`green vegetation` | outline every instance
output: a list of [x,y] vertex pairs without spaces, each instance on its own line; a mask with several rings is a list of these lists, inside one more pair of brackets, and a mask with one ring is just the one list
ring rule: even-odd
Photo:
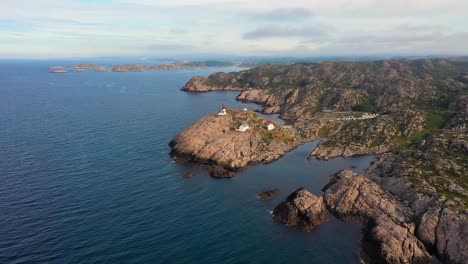
[[353,111],[362,112],[377,112],[377,108],[375,104],[375,100],[374,96],[367,96],[362,103],[352,108]]
[[405,148],[409,147],[413,144],[427,138],[428,136],[441,130],[449,119],[454,115],[445,111],[440,111],[434,110],[436,111],[430,111],[426,112],[426,119],[425,130],[414,133],[411,137],[397,136],[397,143],[401,148]]
[[328,136],[331,129],[329,126],[322,126],[324,127],[320,128],[319,132],[319,136],[323,137],[327,137]]
[[422,130],[424,131],[417,132],[413,134],[413,135],[409,137],[399,136],[397,138],[397,143],[400,148],[407,148],[414,144],[415,143],[420,141],[424,139],[430,134],[428,130]]
[[447,121],[452,115],[452,114],[442,111],[430,111],[426,113],[426,128],[432,132],[442,129],[445,124]]
[[266,133],[262,133],[262,137],[261,138],[262,142],[264,142],[270,144],[275,138],[273,134],[274,133],[268,132],[264,132]]
[[371,148],[379,146],[383,144],[382,140],[378,139],[375,139],[370,145]]

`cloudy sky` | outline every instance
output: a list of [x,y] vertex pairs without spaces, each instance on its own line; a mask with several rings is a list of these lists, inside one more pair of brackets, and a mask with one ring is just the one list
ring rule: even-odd
[[38,58],[61,57],[125,56],[208,54],[295,56],[401,54],[405,55],[448,54],[468,54],[468,0],[315,0],[77,0],[0,0],[0,58]]

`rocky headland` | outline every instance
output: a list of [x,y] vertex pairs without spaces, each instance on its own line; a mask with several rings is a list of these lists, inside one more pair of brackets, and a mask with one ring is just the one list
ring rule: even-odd
[[[269,163],[279,158],[289,151],[295,148],[301,143],[300,136],[293,130],[287,128],[283,128],[279,125],[260,117],[257,113],[250,111],[242,111],[234,109],[229,109],[225,115],[210,114],[200,119],[176,136],[170,144],[173,150],[171,154],[179,159],[191,161],[209,166],[212,176],[217,177],[225,177],[233,176],[233,171],[237,171],[258,163]],[[245,123],[250,127],[244,132],[235,130]],[[274,125],[274,130],[268,130],[266,125],[270,123]]]

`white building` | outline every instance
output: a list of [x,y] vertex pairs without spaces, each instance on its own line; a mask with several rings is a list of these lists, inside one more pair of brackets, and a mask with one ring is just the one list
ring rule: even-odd
[[245,132],[246,130],[250,128],[248,124],[246,123],[245,123],[241,124],[241,126],[237,129],[235,130],[241,132]]
[[276,127],[271,123],[270,122],[267,126],[267,130],[269,130],[269,131],[274,129]]
[[218,115],[225,116],[226,114],[226,109],[222,109],[219,113],[218,111]]

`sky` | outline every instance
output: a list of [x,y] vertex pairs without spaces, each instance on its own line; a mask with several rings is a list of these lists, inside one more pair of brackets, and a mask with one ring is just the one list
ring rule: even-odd
[[409,55],[468,55],[468,0],[286,0],[74,0],[0,0],[0,58],[60,58],[126,56],[150,56],[161,57],[200,54],[217,54],[243,56],[304,56]]

